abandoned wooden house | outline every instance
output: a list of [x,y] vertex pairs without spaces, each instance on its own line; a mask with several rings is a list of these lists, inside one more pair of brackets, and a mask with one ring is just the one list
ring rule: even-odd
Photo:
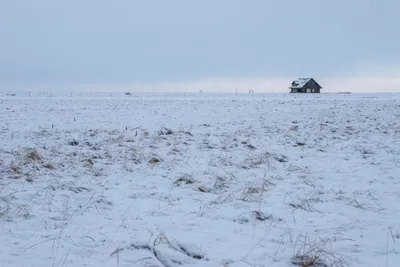
[[300,78],[292,82],[291,87],[288,88],[291,89],[290,93],[320,93],[320,89],[322,89],[322,87],[312,78]]

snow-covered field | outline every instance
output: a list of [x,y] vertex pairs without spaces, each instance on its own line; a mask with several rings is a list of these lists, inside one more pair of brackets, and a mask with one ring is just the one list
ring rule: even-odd
[[400,266],[400,94],[329,94],[307,95],[279,94],[232,95],[202,94],[54,94],[26,94],[1,94],[0,102],[0,266],[72,266],[119,266],[123,267],[150,266],[171,267],[175,266],[222,267],[275,266],[280,267],[305,266]]

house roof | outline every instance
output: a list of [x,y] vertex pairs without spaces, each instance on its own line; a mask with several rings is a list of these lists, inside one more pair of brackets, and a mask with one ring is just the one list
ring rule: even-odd
[[300,89],[304,87],[308,82],[312,80],[321,88],[323,88],[312,78],[298,78],[298,79],[293,81],[291,87],[289,88],[296,89]]
[[302,88],[313,78],[300,78],[292,82],[292,84],[291,88],[298,89]]

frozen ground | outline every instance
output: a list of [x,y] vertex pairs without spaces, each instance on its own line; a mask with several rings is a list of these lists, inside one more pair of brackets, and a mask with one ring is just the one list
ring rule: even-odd
[[219,267],[271,266],[284,267],[297,266],[400,266],[400,95],[346,95],[330,94],[308,95],[274,94],[256,95],[121,94],[26,94],[2,94],[0,100],[0,266],[10,267],[37,266],[130,266],[189,266]]

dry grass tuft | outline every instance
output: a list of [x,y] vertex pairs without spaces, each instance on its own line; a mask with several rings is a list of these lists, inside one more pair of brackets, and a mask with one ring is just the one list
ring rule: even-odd
[[316,209],[313,203],[314,201],[313,199],[304,197],[305,198],[301,198],[299,202],[295,203],[289,203],[288,205],[294,208],[295,209],[300,209],[309,212],[320,212],[320,211]]
[[44,165],[45,168],[53,170],[51,169],[54,169],[54,165],[50,163],[48,163]]
[[35,170],[39,170],[43,163],[43,156],[39,153],[37,149],[31,148],[33,149],[25,149],[18,153],[13,153],[14,158],[11,161],[8,166],[5,166],[9,174],[10,174],[9,178],[18,179],[25,175],[29,175],[29,171]]
[[213,189],[216,191],[222,191],[224,189],[229,187],[228,183],[230,179],[225,177],[219,176],[217,176],[213,185]]
[[237,197],[239,200],[247,202],[248,201],[257,201],[259,195],[260,196],[262,194],[263,190],[263,188],[258,187],[249,187],[245,189],[244,189],[238,197]]
[[147,162],[150,164],[154,164],[162,162],[161,161],[161,159],[153,157],[154,158],[152,158]]
[[267,189],[268,184],[269,185],[275,185],[264,178],[265,180],[259,185],[254,184],[250,184],[243,190],[241,192],[237,197],[238,200],[245,201],[260,201],[262,198],[264,193]]
[[245,159],[244,164],[242,167],[247,168],[245,167],[256,168],[266,164],[270,165],[270,161],[271,155],[269,152],[264,153],[254,154],[249,157]]
[[28,149],[26,153],[25,158],[27,162],[38,162],[42,161],[42,157],[36,149]]
[[161,262],[163,266],[176,266],[174,265],[170,265],[170,261],[176,264],[181,265],[180,261],[175,261],[172,259],[169,260],[164,257],[160,257],[160,253],[156,249],[157,246],[162,245],[166,245],[173,250],[196,260],[200,260],[205,259],[205,255],[200,251],[193,247],[185,246],[177,241],[175,238],[168,238],[163,231],[157,235],[152,233],[150,238],[154,240],[148,245],[143,245],[135,246],[135,248],[140,249],[144,249],[152,251],[155,257]]
[[[4,204],[0,202],[0,218],[3,216],[5,216],[10,210],[10,205],[7,203],[6,202],[4,206],[2,205],[1,204]],[[0,198],[0,199],[2,202],[4,201],[5,203],[4,199]]]
[[174,131],[173,130],[169,128],[164,127],[158,131],[158,135],[170,135],[174,134]]
[[[303,239],[301,235],[296,242],[295,249],[296,252],[293,256],[291,261],[294,265],[302,267],[344,267],[348,266],[348,265],[342,256],[337,255],[332,251],[331,242],[329,238],[321,239],[314,241],[309,240],[305,235]],[[299,246],[296,248],[297,244]]]
[[86,158],[83,162],[83,165],[86,167],[92,167],[94,164],[93,160],[89,158],[87,160]]
[[295,265],[303,267],[328,267],[328,265],[323,262],[318,256],[312,256],[312,257],[305,255],[301,256],[297,256],[292,259],[292,263]]
[[197,181],[192,177],[188,175],[185,175],[177,179],[174,183],[179,185],[181,184],[185,184],[187,185],[197,183]]
[[267,215],[260,211],[252,211],[252,216],[253,214],[254,218],[260,221],[271,220],[273,218],[272,215]]
[[68,143],[70,146],[78,146],[79,144],[80,143],[76,140],[73,140]]
[[10,167],[10,169],[11,173],[16,175],[21,173],[20,168],[20,167],[16,165],[15,166],[13,162]]
[[9,216],[13,215],[17,216],[21,216],[26,219],[27,219],[33,216],[33,214],[31,210],[28,206],[28,205],[23,204],[21,205],[17,205],[11,202],[11,200],[10,196],[3,196],[1,197],[0,198],[0,218],[4,216]]
[[209,192],[209,190],[202,186],[198,187],[198,190],[201,192],[205,193]]

